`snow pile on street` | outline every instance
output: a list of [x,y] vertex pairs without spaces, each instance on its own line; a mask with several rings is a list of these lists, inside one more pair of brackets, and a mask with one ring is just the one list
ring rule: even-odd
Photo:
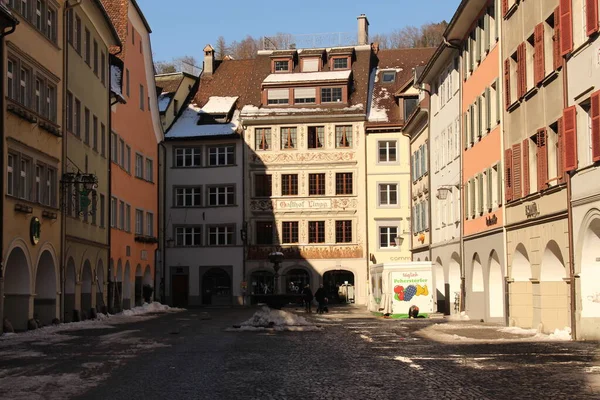
[[533,335],[537,334],[537,330],[535,329],[526,329],[518,327],[504,327],[497,330],[500,332],[507,333],[517,335]]
[[164,305],[158,302],[153,302],[151,303],[145,303],[141,306],[135,307],[128,310],[124,310],[121,314],[125,316],[143,315],[151,313],[163,312],[176,311],[180,311],[183,309],[173,308],[169,307],[168,305]]
[[241,323],[238,328],[228,329],[228,331],[259,331],[263,330],[288,331],[315,331],[323,329],[306,320],[305,318],[292,313],[280,310],[274,310],[265,306],[254,314],[250,319]]
[[465,313],[467,312],[463,311],[459,314],[454,314],[449,316],[448,319],[448,320],[453,321],[466,321],[470,320],[470,317]]
[[571,334],[571,330],[569,327],[565,327],[565,328],[561,330],[557,328],[554,332],[548,335],[544,335],[540,334],[540,336],[547,338],[549,340],[564,341],[568,341],[572,340]]

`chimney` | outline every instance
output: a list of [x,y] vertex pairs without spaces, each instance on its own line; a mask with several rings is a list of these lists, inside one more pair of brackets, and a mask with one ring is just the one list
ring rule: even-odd
[[365,14],[361,14],[358,18],[357,16],[358,24],[358,45],[367,45],[369,42],[368,35],[368,31],[369,23],[367,18]]
[[214,54],[215,52],[213,47],[209,44],[204,48],[204,56],[203,75],[208,76],[212,76],[212,75],[214,71]]

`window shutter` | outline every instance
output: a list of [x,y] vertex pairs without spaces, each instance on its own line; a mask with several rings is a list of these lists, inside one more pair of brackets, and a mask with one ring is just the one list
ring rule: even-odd
[[414,153],[412,154],[411,155],[411,176],[413,183],[415,180],[415,164],[414,166],[415,157]]
[[[506,202],[512,201],[512,149],[508,148],[510,149],[505,149],[505,190]],[[500,173],[500,170],[497,172]]]
[[472,72],[475,68],[476,61],[475,54],[476,50],[474,49],[475,45],[475,39],[473,38],[473,34],[472,32],[469,36],[468,40],[469,46],[470,69]]
[[537,190],[540,191],[545,190],[548,177],[547,136],[547,132],[545,128],[540,128],[537,133]]
[[491,211],[493,207],[493,183],[492,168],[488,168],[486,173],[487,177],[487,208],[490,212]]
[[560,12],[558,6],[554,11],[554,24],[553,47],[553,65],[554,71],[561,67],[562,61],[560,39],[561,38],[560,31]]
[[429,164],[428,155],[429,157],[428,150],[428,142],[426,142],[423,146],[423,169],[426,173],[429,172]]
[[499,78],[496,78],[495,83],[495,92],[496,112],[496,122],[500,124],[502,112],[501,103],[501,92],[499,84]]
[[517,67],[518,71],[519,87],[518,91],[519,98],[523,98],[527,90],[527,80],[526,57],[526,45],[524,42],[519,45],[517,54],[518,62]]
[[523,195],[524,197],[530,194],[530,181],[529,160],[529,138],[523,140],[522,146],[523,158]]
[[465,43],[463,50],[463,57],[462,55],[463,63],[463,80],[466,80],[468,76],[468,55],[467,44]]
[[502,0],[502,15],[505,16],[506,16],[509,7],[508,6],[508,0]]
[[424,214],[423,212],[424,218],[423,216],[424,224],[424,230],[428,230],[429,228],[429,202],[427,199],[424,203]]
[[491,117],[492,102],[491,99],[491,92],[489,87],[486,87],[485,92],[486,105],[485,108],[486,108],[485,119],[486,123],[485,124],[485,129],[490,132],[492,126]]
[[484,206],[483,202],[484,194],[484,184],[483,175],[481,172],[478,177],[478,210],[480,215],[482,215],[484,211]]
[[475,49],[475,60],[478,64],[481,60],[481,29],[478,24],[475,28],[475,43],[474,41]]
[[559,8],[560,18],[560,54],[563,56],[567,54],[573,50],[573,32],[572,9],[572,0],[560,0]]
[[475,183],[475,179],[471,179],[469,187],[470,187],[470,213],[473,218],[475,218],[476,212],[476,200],[475,195],[476,197],[476,190],[475,192],[476,187]]
[[[504,84],[505,106],[506,110],[510,107],[511,103],[511,95],[510,88],[511,90],[510,79],[510,58],[507,58],[504,63]],[[497,87],[497,93],[499,93],[500,92]]]
[[595,162],[600,160],[600,91],[595,91],[591,96],[591,105],[590,109],[591,115],[591,127],[592,157],[594,162]]
[[500,161],[497,165],[496,163],[497,178],[496,182],[497,186],[497,194],[498,206],[500,206],[504,203],[503,194],[503,176],[502,171],[503,171],[501,162]]
[[534,38],[534,44],[535,48],[534,53],[535,60],[534,61],[534,76],[535,84],[539,85],[545,76],[545,65],[544,42],[544,23],[542,22],[535,27]]
[[465,150],[468,149],[469,144],[468,139],[468,114],[466,111],[463,116],[463,129],[462,127],[463,135],[463,147]]
[[483,117],[483,103],[482,98],[480,95],[477,100],[477,134],[480,140],[483,135],[483,125],[482,121]]
[[585,0],[586,4],[586,32],[587,36],[591,36],[598,31],[598,0]]
[[470,109],[470,130],[469,128],[470,134],[470,143],[473,145],[475,142],[475,106],[471,104]]
[[561,116],[557,123],[558,127],[557,154],[557,168],[558,182],[561,183],[564,181],[565,174],[564,165],[564,142],[563,121]]
[[513,171],[512,175],[513,181],[513,199],[518,199],[522,197],[522,179],[521,156],[521,143],[518,143],[512,146],[513,159],[513,163],[512,167]]
[[564,135],[563,142],[563,151],[564,171],[568,172],[576,169],[578,161],[577,158],[577,141],[576,110],[576,106],[571,106],[563,111],[563,131]]
[[488,12],[484,15],[484,48],[487,53],[490,49],[490,18],[491,18]]

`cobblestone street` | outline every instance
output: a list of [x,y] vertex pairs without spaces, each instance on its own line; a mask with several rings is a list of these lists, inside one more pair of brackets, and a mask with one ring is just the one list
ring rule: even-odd
[[332,308],[331,313],[322,317],[313,314],[308,318],[324,329],[314,332],[232,332],[224,330],[249,318],[256,309],[218,309],[194,310],[114,324],[110,320],[46,335],[17,335],[0,339],[0,398],[9,399],[280,399],[600,399],[600,353],[597,343],[522,340],[491,335],[495,330],[478,323],[437,320],[395,320],[375,319],[358,307]]

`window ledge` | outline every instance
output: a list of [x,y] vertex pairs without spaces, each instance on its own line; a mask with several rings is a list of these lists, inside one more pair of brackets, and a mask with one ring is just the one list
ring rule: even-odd
[[539,87],[535,86],[534,87],[528,90],[523,97],[523,100],[527,101],[528,100],[534,96],[538,92],[538,88]]
[[26,107],[18,103],[10,101],[7,105],[7,110],[12,113],[31,123],[37,123],[38,119],[35,113],[31,111]]
[[[558,77],[559,69],[557,69],[552,71],[548,74],[546,76],[541,82],[541,86],[545,86],[547,85],[556,78]],[[561,68],[563,67],[558,67]]]

